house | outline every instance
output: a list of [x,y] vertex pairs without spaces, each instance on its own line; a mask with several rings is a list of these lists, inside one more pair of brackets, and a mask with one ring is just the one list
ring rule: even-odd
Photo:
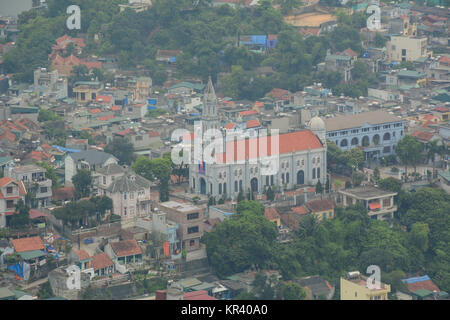
[[178,237],[181,241],[182,249],[186,249],[187,252],[195,250],[200,248],[200,239],[203,235],[203,218],[205,209],[202,207],[191,205],[187,203],[183,203],[174,201],[169,201],[158,204],[159,210],[167,214],[168,219],[178,224]]
[[115,265],[117,270],[122,273],[126,272],[124,266],[131,264],[142,262],[142,256],[143,252],[141,248],[138,244],[136,240],[132,239],[130,240],[123,240],[116,242],[112,242],[108,243],[105,247],[105,251],[110,259],[112,260]]
[[89,254],[89,253],[84,250],[72,250],[70,254],[69,255],[69,263],[76,265],[79,269],[80,267],[80,271],[84,273],[89,274],[91,279],[94,277],[93,259]]
[[355,57],[351,55],[339,53],[333,54],[330,53],[329,49],[325,58],[324,70],[330,72],[340,72],[343,76],[344,82],[347,82],[351,80],[351,71],[353,67],[355,61]]
[[329,282],[317,275],[309,276],[301,278],[295,281],[299,284],[304,288],[308,289],[311,293],[311,298],[314,300],[322,299],[331,300],[335,292],[335,287],[330,284]]
[[276,226],[279,227],[281,226],[281,218],[276,208],[274,207],[266,207],[265,210],[264,214],[267,219],[272,222],[275,223]]
[[156,57],[156,61],[168,63],[169,64],[176,63],[177,56],[179,56],[183,52],[179,50],[160,50],[160,48],[157,52]]
[[76,101],[78,102],[85,103],[89,102],[94,101],[99,93],[103,88],[103,86],[101,82],[95,81],[79,81],[74,84],[73,92],[76,96]]
[[433,300],[441,298],[448,298],[448,293],[441,291],[433,282],[428,275],[423,275],[425,276],[413,277],[405,279],[402,279],[402,281],[408,289],[408,294],[411,294],[414,299],[421,300]]
[[321,221],[334,218],[334,203],[331,201],[327,199],[318,199],[320,200],[315,200],[307,202],[306,201],[306,206],[309,210],[309,212],[317,217],[319,221]]
[[391,70],[386,76],[386,86],[391,87],[422,87],[426,85],[427,74],[412,70]]
[[91,150],[72,153],[68,154],[65,158],[64,162],[65,174],[65,179],[66,185],[70,185],[72,182],[72,177],[76,174],[79,169],[82,169],[90,171],[94,171],[99,169],[110,164],[118,164],[118,159],[110,154],[96,150],[91,149]]
[[179,83],[174,85],[168,88],[168,94],[171,95],[171,94],[178,95],[190,96],[194,94],[195,93],[200,93],[204,91],[205,85],[203,84],[187,82],[181,82]]
[[101,253],[103,254],[98,254],[92,257],[92,264],[94,271],[95,276],[102,277],[112,275],[114,272],[114,264],[107,254],[105,253]]
[[392,35],[390,41],[386,42],[387,54],[387,58],[389,62],[415,61],[422,57],[431,57],[432,53],[427,50],[427,37],[420,37],[398,36]]
[[71,75],[73,67],[82,65],[86,66],[89,70],[94,69],[102,69],[102,63],[97,61],[90,62],[76,57],[73,54],[65,58],[62,57],[58,54],[56,54],[51,63],[51,70],[57,70],[59,74],[68,77]]
[[17,181],[22,181],[24,184],[26,189],[31,192],[35,195],[35,199],[33,199],[32,207],[42,208],[43,207],[47,207],[50,203],[52,195],[52,180],[46,178],[46,169],[43,168],[36,165],[24,165],[11,168],[5,172],[5,176],[7,176]]
[[56,40],[56,45],[52,45],[52,50],[51,57],[56,57],[54,56],[64,54],[69,44],[73,45],[74,49],[74,51],[77,55],[81,55],[82,51],[85,47],[84,39],[80,38],[71,38],[73,37],[67,35],[63,35],[63,36],[57,39]]
[[11,240],[11,243],[16,253],[18,253],[24,261],[30,264],[30,266],[36,269],[40,265],[45,262],[44,260],[47,255],[45,251],[45,247],[39,235],[34,237],[23,238],[15,239]]
[[397,207],[394,203],[394,197],[398,194],[395,192],[390,192],[371,186],[364,186],[360,187],[342,190],[339,190],[339,202],[345,207],[356,204],[361,203],[367,208],[370,219],[381,220],[392,219],[395,211],[397,211]]
[[146,10],[152,6],[152,1],[150,0],[129,0],[129,3],[127,4],[119,4],[120,9],[120,13],[121,12],[127,9],[131,9],[138,13],[142,12]]
[[112,199],[113,203],[113,213],[121,216],[123,220],[150,215],[151,211],[150,181],[134,173],[130,168],[120,166],[116,163],[112,163],[100,168],[95,171],[94,186],[98,189],[97,193],[101,196],[106,196]]
[[127,88],[133,95],[133,100],[143,102],[150,97],[151,93],[152,83],[152,79],[149,77],[137,77],[128,81],[128,88]]
[[22,181],[17,181],[9,177],[0,178],[0,228],[3,228],[7,226],[8,219],[16,212],[15,208],[19,200],[25,201],[26,190],[24,185]]
[[368,277],[361,274],[357,271],[352,272],[348,272],[346,276],[340,278],[340,294],[341,300],[388,300],[388,294],[391,290],[390,285],[382,283],[376,284],[372,284],[373,286],[372,288],[369,284]]

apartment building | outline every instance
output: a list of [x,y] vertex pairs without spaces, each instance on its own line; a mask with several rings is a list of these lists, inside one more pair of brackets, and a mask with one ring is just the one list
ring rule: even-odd
[[200,239],[203,235],[203,221],[205,210],[205,208],[199,206],[195,206],[190,204],[173,201],[169,201],[159,204],[159,210],[167,214],[167,219],[172,221],[178,224],[178,237],[181,241],[182,248],[189,252],[200,248]]
[[340,278],[340,292],[341,300],[388,300],[388,294],[391,290],[390,285],[380,282],[378,286],[374,283],[370,281],[367,277],[361,274],[357,271],[352,272],[348,272],[346,276]]
[[427,37],[419,37],[397,36],[391,36],[390,41],[386,44],[387,52],[387,59],[392,62],[415,61],[422,57],[431,57],[432,54],[433,53],[427,50]]
[[20,199],[23,201],[25,200],[26,190],[24,185],[21,181],[17,181],[9,177],[4,177],[0,179],[0,228],[6,227],[8,218],[14,214],[17,203]]
[[398,194],[395,192],[390,192],[371,186],[364,186],[350,189],[339,190],[339,197],[338,201],[345,207],[356,204],[362,203],[367,208],[370,218],[376,220],[384,220],[392,218],[395,211],[397,211],[397,207],[394,203],[394,197]]

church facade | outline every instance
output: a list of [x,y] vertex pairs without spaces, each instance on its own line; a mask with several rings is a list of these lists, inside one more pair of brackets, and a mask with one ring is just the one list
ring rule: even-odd
[[[326,181],[327,168],[325,131],[325,124],[321,119],[316,117],[311,120],[309,129],[281,134],[276,133],[268,136],[234,138],[230,141],[223,140],[222,152],[212,155],[216,161],[210,163],[200,162],[191,164],[189,168],[189,177],[190,189],[192,193],[208,195],[217,198],[236,199],[241,190],[245,196],[251,190],[255,195],[262,194],[269,186],[275,190],[280,191],[308,185],[315,185],[319,180],[323,185]],[[217,101],[212,84],[210,79],[205,92],[202,115],[202,129],[212,128],[220,130],[217,113]],[[264,168],[269,158],[272,163],[272,171]],[[271,147],[277,145],[276,149]]]

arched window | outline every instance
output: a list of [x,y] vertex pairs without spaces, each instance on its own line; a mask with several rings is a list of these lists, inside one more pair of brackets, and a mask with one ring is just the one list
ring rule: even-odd
[[286,173],[286,183],[289,184],[289,173]]
[[391,139],[390,133],[385,133],[383,137],[383,141],[387,141]]
[[222,185],[223,184],[219,183],[219,193],[221,196],[222,192]]
[[195,189],[195,178],[193,178],[193,189]]
[[312,173],[312,179],[315,179],[316,177],[316,168],[313,168]]
[[347,139],[343,139],[341,142],[340,146],[343,147],[344,147],[348,146],[348,142]]
[[266,176],[266,186],[270,185],[269,184],[269,176]]
[[239,191],[242,191],[243,190],[242,181],[241,179],[239,182]]
[[320,168],[317,168],[317,178],[320,179]]
[[368,136],[364,136],[362,140],[362,146],[365,147],[369,146],[370,144],[370,140]]
[[226,183],[223,183],[223,193],[226,194],[227,194],[227,188],[225,187],[227,187]]
[[359,141],[358,142],[358,138],[354,137],[351,141],[351,145],[354,146],[354,145],[358,145]]
[[236,180],[234,184],[235,193],[236,192],[238,192],[238,181]]
[[283,172],[281,176],[282,180],[282,184],[286,183],[285,182],[285,175]]
[[373,136],[373,143],[376,145],[378,145],[380,141],[380,136],[377,134]]

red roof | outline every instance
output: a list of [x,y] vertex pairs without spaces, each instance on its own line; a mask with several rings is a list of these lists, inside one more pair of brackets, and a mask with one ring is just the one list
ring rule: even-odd
[[330,210],[334,209],[334,203],[327,199],[319,199],[317,200],[313,200],[306,203],[306,206],[313,212],[318,212]]
[[94,270],[97,270],[105,268],[111,266],[113,266],[113,262],[112,261],[106,253],[101,253],[103,254],[100,254],[93,256],[93,260],[92,262]]
[[102,121],[110,120],[111,119],[115,118],[115,116],[113,115],[110,115],[106,116],[98,117],[97,120]]
[[434,108],[434,111],[443,112],[449,112],[450,110],[450,108],[439,106],[438,106]]
[[224,126],[225,129],[230,130],[234,128],[235,126],[235,124],[230,122],[228,123]]
[[425,290],[440,292],[440,289],[430,280],[424,280],[426,281],[422,281],[413,283],[407,283],[408,290],[411,292],[415,292],[420,289]]
[[289,91],[287,90],[282,89],[278,88],[274,88],[273,90],[266,94],[266,96],[271,96],[276,99],[290,100],[289,99]]
[[112,98],[112,96],[100,95],[96,97],[96,102],[100,102],[107,103],[111,102]]
[[[314,134],[309,130],[303,130],[294,132],[270,136],[252,138],[236,141],[236,140],[227,142],[226,147],[226,152],[217,155],[217,162],[220,163],[243,161],[247,158],[252,159],[263,158],[267,156],[274,156],[278,154],[283,154],[301,151],[305,150],[322,148],[322,144],[315,134]],[[276,143],[278,139],[278,150],[272,150],[272,143]],[[262,146],[267,146],[266,150],[259,148]]]
[[101,113],[103,111],[101,109],[97,108],[93,109],[92,108],[89,112],[93,114]]
[[3,187],[12,182],[15,182],[12,178],[8,177],[2,177],[4,178],[0,178],[0,187]]
[[314,36],[318,36],[320,32],[320,28],[318,27],[308,27],[306,28],[302,28],[300,29],[300,33],[304,36],[310,35]]
[[149,131],[149,136],[152,137],[159,137],[160,135],[158,131],[156,130],[153,130]]
[[62,188],[54,189],[52,193],[52,199],[57,201],[61,201],[70,200],[74,198],[74,191],[75,191],[74,187],[64,187]]
[[136,240],[132,239],[133,240],[125,240],[117,242],[113,242],[112,241],[111,246],[117,257],[122,257],[126,256],[142,254],[142,250],[138,244]]
[[358,56],[357,53],[350,48],[347,49],[342,52],[346,55],[354,57],[356,56],[356,57]]
[[239,112],[239,115],[244,116],[256,115],[259,113],[257,112],[259,111],[255,110],[251,109],[253,110],[248,110]]
[[29,212],[30,219],[36,219],[42,217],[48,217],[49,215],[42,212],[36,209],[30,209]]
[[305,206],[296,206],[298,207],[294,207],[290,210],[293,211],[295,213],[302,215],[308,214],[308,211]]
[[450,63],[450,57],[448,56],[444,56],[440,59],[440,63],[445,65],[449,65]]
[[75,252],[79,259],[82,260],[87,260],[91,259],[90,255],[84,250],[76,250]]
[[121,110],[121,106],[112,106],[111,110],[113,111],[117,111]]
[[42,151],[33,151],[28,154],[27,154],[25,158],[28,159],[32,159],[37,161],[41,161],[45,159],[50,159],[51,157],[50,155]]
[[260,127],[260,125],[259,120],[255,119],[254,120],[250,120],[246,122],[246,127],[247,129],[252,128]]
[[269,220],[273,220],[281,218],[277,210],[273,207],[270,207],[265,209],[265,214],[264,212],[265,217]]
[[411,136],[415,137],[420,140],[425,141],[429,141],[434,135],[434,134],[429,132],[415,131]]
[[43,243],[40,237],[36,236],[34,237],[24,238],[11,240],[11,242],[16,252],[20,253],[22,252],[38,250],[44,250],[45,248]]

